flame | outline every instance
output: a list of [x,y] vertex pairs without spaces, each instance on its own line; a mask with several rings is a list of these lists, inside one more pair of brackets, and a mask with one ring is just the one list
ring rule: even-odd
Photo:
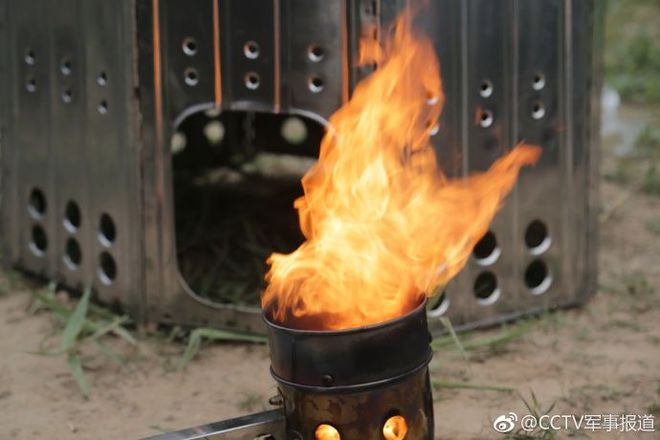
[[321,424],[316,428],[315,432],[315,436],[316,440],[340,440],[341,438],[339,433],[336,428],[330,425],[326,424]]
[[383,428],[383,435],[386,440],[401,440],[405,439],[408,429],[407,424],[405,420],[402,416],[393,416],[388,419],[385,424]]
[[503,199],[515,183],[520,166],[535,163],[540,153],[538,147],[520,145],[494,163],[488,171],[462,179],[447,179],[438,168],[430,137],[440,115],[444,99],[436,56],[430,41],[413,34],[410,13],[403,13],[397,20],[389,37],[380,49],[369,48],[361,61],[379,61],[378,69],[358,85],[351,99],[330,118],[330,128],[323,139],[318,163],[303,177],[304,196],[295,201],[305,242],[290,255],[274,254],[269,258],[268,285],[262,297],[262,305],[275,321],[293,328],[323,330],[352,328],[377,323],[403,315],[418,306],[423,298],[455,276],[466,263],[474,246],[486,231]]

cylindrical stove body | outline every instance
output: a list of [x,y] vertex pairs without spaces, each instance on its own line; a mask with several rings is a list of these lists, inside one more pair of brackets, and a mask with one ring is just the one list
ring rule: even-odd
[[271,351],[271,371],[283,398],[289,436],[306,440],[316,438],[315,432],[320,425],[330,425],[338,431],[341,439],[384,440],[383,427],[391,417],[399,416],[404,418],[407,426],[406,440],[433,439],[433,409],[428,367],[432,354],[424,304],[421,305],[405,316],[377,325],[339,331],[309,331],[286,328],[273,323],[267,310],[265,314]]

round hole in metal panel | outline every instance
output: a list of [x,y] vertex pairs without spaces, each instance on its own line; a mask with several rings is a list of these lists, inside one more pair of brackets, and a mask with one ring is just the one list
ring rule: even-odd
[[245,76],[244,80],[245,84],[246,87],[251,90],[256,90],[260,85],[260,79],[259,75],[255,72],[248,72]]
[[73,93],[71,89],[67,89],[62,93],[61,97],[62,101],[67,104],[71,103],[73,100]]
[[527,267],[524,274],[524,280],[525,284],[532,294],[538,295],[546,292],[552,284],[552,279],[547,264],[542,260],[538,259],[531,262]]
[[525,243],[529,250],[534,255],[539,255],[546,251],[550,246],[552,241],[548,231],[547,225],[539,219],[532,221],[526,228],[524,237]]
[[108,104],[106,100],[105,99],[101,101],[97,107],[97,109],[98,113],[104,115],[108,113]]
[[27,48],[24,55],[24,60],[26,64],[30,65],[34,65],[36,62],[36,54],[34,50],[30,48]]
[[37,90],[37,82],[35,78],[33,77],[28,77],[26,81],[25,88],[28,92],[33,93]]
[[64,225],[67,230],[71,232],[75,232],[79,228],[81,224],[81,212],[78,205],[75,201],[68,201],[65,207]]
[[484,266],[494,264],[501,254],[501,250],[498,245],[497,239],[495,235],[492,231],[487,231],[482,238],[478,241],[473,250],[473,255],[477,263]]
[[71,75],[72,71],[72,62],[70,59],[66,58],[61,61],[60,66],[60,71],[62,74],[66,76]]
[[48,242],[47,235],[44,229],[41,225],[33,225],[31,233],[31,237],[30,248],[33,253],[38,256],[43,256],[48,246]]
[[199,80],[198,74],[195,68],[187,68],[184,72],[184,80],[187,85],[191,87],[195,86],[198,84]]
[[304,121],[298,117],[292,116],[286,118],[282,123],[280,131],[282,138],[292,145],[300,145],[308,138],[308,130]]
[[108,79],[107,73],[105,71],[101,71],[98,75],[96,79],[97,84],[102,87],[107,85]]
[[488,110],[482,110],[479,115],[478,121],[480,126],[484,128],[487,128],[493,125],[494,121],[494,117],[492,111]]
[[112,245],[116,239],[116,229],[115,224],[111,216],[106,213],[103,213],[100,218],[99,227],[99,238],[102,244],[106,246]]
[[314,62],[318,62],[322,61],[325,55],[324,49],[319,45],[317,44],[313,44],[309,46],[307,54],[310,61]]
[[250,40],[245,43],[243,47],[243,52],[246,58],[251,59],[253,60],[258,58],[260,54],[260,48],[258,43],[254,41]]
[[430,317],[438,317],[444,315],[447,311],[450,304],[450,300],[445,289],[440,294],[430,298],[428,301],[427,310],[427,315]]
[[309,78],[308,83],[308,87],[311,92],[316,93],[320,93],[324,88],[324,83],[323,79],[317,76],[313,76]]
[[29,196],[28,203],[28,210],[32,217],[36,219],[41,219],[45,215],[47,207],[46,199],[43,192],[38,188],[34,188],[31,192]]
[[204,127],[203,131],[207,141],[210,145],[215,146],[220,145],[225,137],[225,126],[221,121],[217,120],[210,120]]
[[66,241],[65,248],[65,254],[63,258],[64,262],[70,270],[76,270],[79,266],[82,260],[82,251],[79,243],[75,238],[70,238]]
[[532,88],[537,91],[538,91],[542,90],[545,86],[546,82],[545,75],[539,72],[534,75],[534,76],[532,80]]
[[315,440],[340,440],[341,438],[338,430],[333,426],[326,423],[318,425],[315,431]]
[[99,267],[98,274],[100,279],[104,284],[109,285],[113,283],[116,278],[117,274],[117,270],[116,263],[114,259],[110,253],[106,252],[102,252],[99,257]]
[[182,49],[185,55],[192,56],[197,55],[198,47],[196,40],[192,37],[185,37],[182,43]]
[[545,107],[542,101],[535,101],[532,105],[532,111],[531,115],[533,119],[538,120],[542,119],[545,116],[546,112]]
[[485,306],[493,304],[499,299],[501,291],[498,285],[497,278],[493,272],[487,271],[479,274],[475,280],[473,290],[478,303]]
[[480,85],[479,92],[481,97],[486,98],[490,97],[493,93],[493,85],[491,81],[489,80],[483,80],[481,84]]
[[406,421],[404,417],[400,415],[396,415],[389,417],[383,426],[383,436],[385,440],[402,440],[406,438],[408,431],[408,426]]

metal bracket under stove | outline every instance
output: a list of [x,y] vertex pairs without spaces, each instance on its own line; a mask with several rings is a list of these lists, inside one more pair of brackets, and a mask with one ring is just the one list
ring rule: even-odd
[[154,436],[143,439],[145,440],[261,440],[282,440],[286,439],[286,421],[285,416],[282,410],[273,410],[213,423],[202,425],[178,431]]

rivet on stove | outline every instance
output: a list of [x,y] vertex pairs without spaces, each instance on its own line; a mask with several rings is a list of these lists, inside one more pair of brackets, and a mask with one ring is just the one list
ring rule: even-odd
[[333,385],[334,381],[334,379],[332,375],[326,374],[322,376],[322,382],[324,386],[328,387]]
[[268,401],[271,406],[282,406],[284,402],[283,403],[283,399],[282,395],[278,394],[279,395],[272,396]]

